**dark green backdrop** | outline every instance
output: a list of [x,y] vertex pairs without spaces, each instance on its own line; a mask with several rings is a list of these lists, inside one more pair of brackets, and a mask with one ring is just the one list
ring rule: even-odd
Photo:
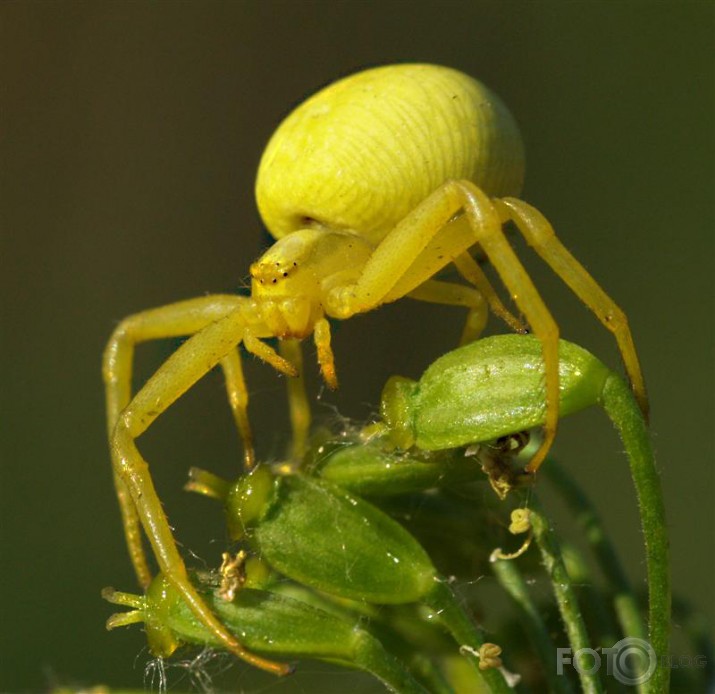
[[[653,400],[652,428],[668,499],[676,591],[715,618],[713,603],[713,245],[713,4],[709,2],[248,2],[5,2],[0,5],[0,195],[2,311],[2,568],[0,691],[43,691],[53,682],[141,684],[145,656],[139,629],[105,633],[103,623],[111,609],[98,598],[103,585],[134,589],[113,495],[104,432],[100,354],[114,323],[130,312],[194,295],[238,288],[264,241],[252,196],[253,176],[262,147],[282,115],[312,89],[357,68],[392,61],[431,61],[453,66],[481,78],[506,100],[520,123],[527,146],[528,170],[524,197],[548,215],[564,240],[629,314]],[[159,422],[142,442],[178,536],[215,564],[224,540],[219,512],[203,499],[185,497],[180,490],[188,466],[198,463],[229,475],[238,470],[237,443],[222,396],[220,379],[212,375]],[[415,376],[430,360],[455,344],[462,317],[451,310],[403,303],[347,323],[337,331],[335,349],[342,387],[338,394],[323,394],[324,411],[366,417],[386,377],[396,371]],[[644,571],[632,489],[617,440],[597,412],[564,423],[556,449],[596,500],[634,578]],[[286,429],[284,385],[270,369],[250,363],[248,371],[260,455],[279,456]],[[612,340],[558,282],[534,262],[534,273],[567,335],[618,365]],[[167,354],[168,345],[141,349],[140,370],[145,374]],[[299,674],[291,691],[314,691],[309,677]],[[235,685],[252,689],[248,675],[236,670]],[[336,681],[323,676],[329,692]],[[273,688],[269,677],[254,680]]]

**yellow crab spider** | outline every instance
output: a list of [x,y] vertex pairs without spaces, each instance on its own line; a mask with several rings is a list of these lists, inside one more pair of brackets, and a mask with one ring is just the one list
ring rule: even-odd
[[[142,587],[152,580],[141,539],[141,523],[165,578],[178,589],[199,619],[238,656],[278,674],[287,670],[247,652],[214,616],[190,583],[147,467],[134,442],[163,411],[212,368],[220,363],[225,373],[229,401],[243,440],[247,468],[254,463],[246,406],[248,399],[237,348],[239,344],[289,377],[299,374],[297,341],[313,334],[322,375],[330,387],[337,386],[328,318],[344,319],[406,296],[423,301],[464,306],[469,312],[461,341],[475,340],[484,326],[489,308],[518,330],[522,324],[504,307],[469,250],[478,248],[492,265],[541,344],[545,370],[543,443],[527,468],[536,472],[553,440],[558,416],[558,327],[501,229],[512,220],[528,242],[616,337],[632,385],[642,408],[647,409],[645,388],[626,317],[557,238],[540,212],[512,196],[519,194],[523,176],[523,149],[517,126],[503,103],[480,83],[453,69],[431,65],[407,64],[374,68],[340,80],[309,98],[286,118],[269,142],[259,167],[256,188],[257,205],[268,229],[278,240],[251,268],[251,297],[217,295],[191,300],[133,315],[120,323],[105,350],[103,370],[107,394],[108,426],[116,484],[130,555]],[[190,336],[132,398],[131,385],[133,350],[138,342],[180,335]],[[310,419],[302,385],[288,390],[295,435],[299,448]],[[452,263],[468,284],[434,280],[435,273]],[[280,338],[283,356],[261,341],[265,338]]]

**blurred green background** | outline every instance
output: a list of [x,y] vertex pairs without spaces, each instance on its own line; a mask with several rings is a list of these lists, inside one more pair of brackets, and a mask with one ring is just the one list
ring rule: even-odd
[[[232,291],[244,283],[249,264],[267,243],[253,201],[253,177],[263,145],[283,115],[307,94],[340,75],[371,65],[394,61],[428,61],[450,65],[482,79],[509,103],[524,133],[528,166],[524,197],[548,216],[566,244],[628,312],[650,390],[653,433],[667,498],[676,591],[715,619],[712,585],[715,566],[713,310],[714,8],[713,2],[250,2],[7,2],[0,4],[0,195],[2,311],[2,573],[0,691],[40,691],[56,683],[141,684],[146,657],[139,629],[104,632],[104,621],[112,610],[98,595],[103,586],[134,590],[113,493],[104,430],[100,355],[115,322],[137,310],[214,291]],[[215,565],[225,538],[218,508],[180,492],[189,465],[201,465],[230,476],[238,471],[239,449],[218,376],[213,373],[159,421],[141,442],[179,539]],[[373,314],[353,319],[336,329],[335,350],[342,386],[338,394],[323,393],[317,413],[367,417],[388,374],[415,375],[457,341],[462,315],[449,309],[401,302]],[[591,493],[639,586],[645,569],[633,493],[618,441],[601,414],[593,411],[564,422],[555,451]],[[249,361],[247,368],[259,453],[263,458],[280,457],[287,429],[283,383],[271,369]],[[610,336],[538,262],[528,262],[566,336],[590,348],[615,367],[619,360]],[[141,348],[138,373],[145,376],[171,351],[171,344]],[[235,670],[235,687],[280,689],[270,678]],[[288,689],[314,692],[314,680],[300,673]],[[331,674],[319,679],[333,690]]]

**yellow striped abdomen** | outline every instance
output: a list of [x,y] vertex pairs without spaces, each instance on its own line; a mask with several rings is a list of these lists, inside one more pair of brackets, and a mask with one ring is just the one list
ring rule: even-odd
[[268,144],[261,161],[256,184],[257,204],[267,228],[277,238],[309,225],[356,231],[374,244],[380,241],[402,218],[445,181],[452,179],[469,179],[491,196],[517,195],[521,188],[524,166],[523,146],[515,121],[498,97],[473,78],[450,68],[424,64],[402,64],[366,70],[333,83],[302,103],[283,121]]

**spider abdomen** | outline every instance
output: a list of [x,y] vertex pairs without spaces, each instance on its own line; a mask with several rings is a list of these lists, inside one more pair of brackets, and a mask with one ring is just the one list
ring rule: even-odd
[[471,77],[450,68],[424,64],[401,64],[366,70],[329,85],[296,108],[276,130],[265,151],[258,171],[256,194],[259,209],[269,231],[278,238],[307,225],[354,230],[375,243],[441,184],[450,179],[468,179],[478,184],[489,196],[518,195],[523,177],[523,147],[516,123],[499,98]]

